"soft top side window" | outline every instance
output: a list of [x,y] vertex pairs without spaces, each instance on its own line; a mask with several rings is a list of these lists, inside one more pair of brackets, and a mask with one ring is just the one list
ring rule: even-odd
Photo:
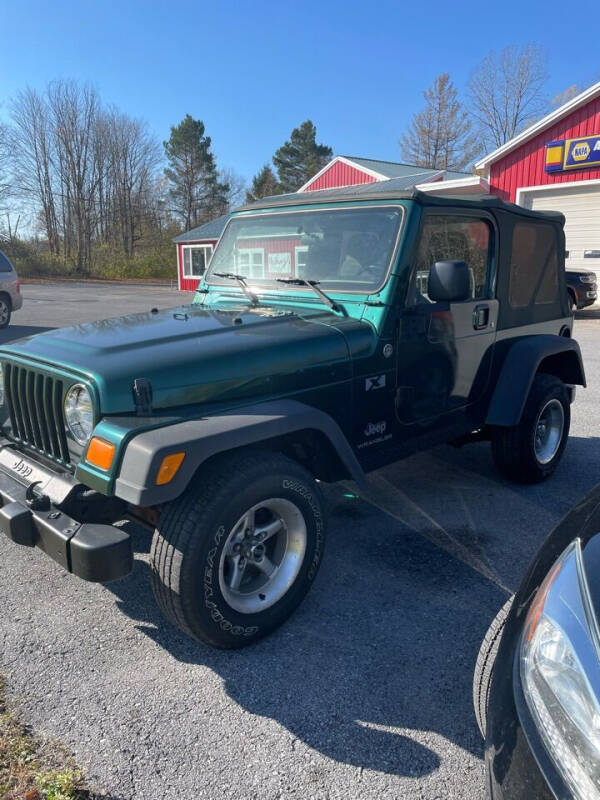
[[471,271],[471,299],[487,299],[490,295],[490,286],[492,250],[492,230],[490,222],[486,219],[460,214],[428,214],[425,218],[421,231],[413,282],[411,304],[430,301],[427,294],[427,279],[431,265],[437,261],[450,260],[464,260]]
[[529,306],[556,303],[559,298],[558,267],[558,242],[555,227],[548,223],[517,222],[513,228],[511,248],[509,288],[509,302],[512,308],[521,308]]

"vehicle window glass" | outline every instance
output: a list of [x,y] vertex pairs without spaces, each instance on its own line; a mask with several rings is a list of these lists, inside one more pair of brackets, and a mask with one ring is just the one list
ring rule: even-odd
[[12,267],[7,257],[0,251],[0,272],[12,272]]
[[258,288],[265,283],[281,290],[282,284],[277,283],[277,278],[301,278],[317,282],[326,290],[349,290],[370,292],[379,289],[385,281],[396,244],[402,213],[399,207],[373,207],[319,210],[303,208],[296,211],[265,213],[234,217],[227,226],[214,253],[207,275],[208,282],[223,283],[222,279],[210,277],[215,272],[233,272],[246,278]]
[[423,225],[417,255],[416,271],[413,289],[414,296],[413,302],[428,302],[427,285],[429,269],[436,261],[451,260],[464,260],[469,268],[471,280],[471,298],[476,299],[488,297],[491,254],[491,227],[488,221],[474,217],[451,215],[432,215],[427,216]]
[[514,308],[557,302],[558,294],[558,277],[557,238],[555,229],[552,225],[541,223],[517,222],[513,229],[511,252],[509,288],[509,303]]

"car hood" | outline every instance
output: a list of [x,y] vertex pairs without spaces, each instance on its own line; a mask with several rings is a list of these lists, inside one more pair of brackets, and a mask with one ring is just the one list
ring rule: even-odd
[[298,311],[248,307],[211,309],[198,305],[128,315],[49,331],[1,348],[0,357],[19,356],[87,378],[95,384],[100,396],[101,413],[105,414],[126,412],[134,409],[131,387],[134,378],[147,378],[152,384],[154,409],[165,409],[184,405],[214,403],[278,396],[350,379],[352,356],[368,352],[374,344],[375,333],[369,324],[322,310]]

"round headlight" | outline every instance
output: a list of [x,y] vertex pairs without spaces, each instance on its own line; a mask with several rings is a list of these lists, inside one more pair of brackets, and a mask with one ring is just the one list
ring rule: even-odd
[[64,403],[65,420],[69,430],[72,435],[79,444],[85,445],[89,439],[92,433],[94,425],[92,399],[87,388],[80,384],[76,384],[69,389],[66,395]]

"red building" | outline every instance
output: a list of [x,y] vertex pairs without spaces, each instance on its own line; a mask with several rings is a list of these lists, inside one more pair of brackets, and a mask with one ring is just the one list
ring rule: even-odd
[[565,231],[567,255],[566,268],[591,269],[600,274],[600,82],[569,101],[475,164],[479,176],[489,185],[489,191],[505,199],[533,209],[551,209],[561,211],[566,217]]
[[[394,189],[403,190],[415,188],[439,192],[465,193],[480,192],[485,188],[482,180],[465,173],[426,168],[403,164],[355,157],[337,156],[297,191],[304,192],[382,181],[394,181]],[[174,238],[177,249],[178,285],[181,290],[194,290],[203,274],[218,239],[229,217],[225,215]],[[246,248],[242,257],[248,261],[241,266],[252,276],[257,277],[270,273],[286,275],[295,273],[296,264],[301,266],[304,248],[296,247],[293,253],[285,255],[267,251],[256,243]]]

